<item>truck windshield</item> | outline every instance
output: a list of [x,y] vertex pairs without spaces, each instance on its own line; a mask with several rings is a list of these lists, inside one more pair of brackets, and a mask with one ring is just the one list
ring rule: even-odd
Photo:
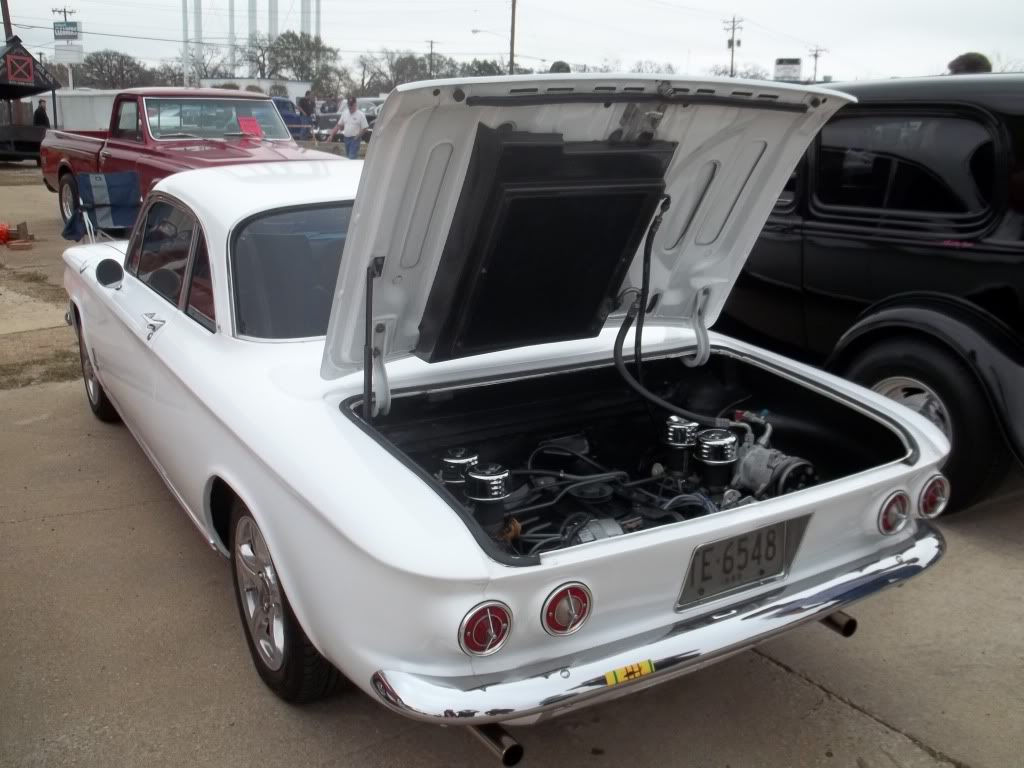
[[352,206],[350,201],[324,205],[266,211],[244,222],[236,229],[231,241],[231,263],[237,332],[241,336],[266,339],[295,339],[322,336],[326,333]]
[[258,135],[270,139],[290,139],[290,134],[271,100],[244,99],[190,98],[145,98],[144,102],[150,133],[156,139],[197,138],[222,138],[244,134]]

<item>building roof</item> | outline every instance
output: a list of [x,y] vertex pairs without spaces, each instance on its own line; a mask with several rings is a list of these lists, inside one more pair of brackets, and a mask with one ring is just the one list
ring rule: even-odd
[[12,36],[0,48],[0,99],[5,100],[19,99],[37,94],[60,89],[61,85],[23,46],[18,36]]

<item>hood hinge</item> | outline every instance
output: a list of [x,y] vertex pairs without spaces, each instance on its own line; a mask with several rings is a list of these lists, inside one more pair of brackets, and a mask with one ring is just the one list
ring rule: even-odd
[[[364,395],[362,413],[364,419],[370,421],[377,414],[379,409],[374,397],[373,376],[374,369],[378,369],[386,387],[386,377],[383,372],[383,342],[385,326],[379,323],[375,328],[373,321],[373,297],[374,281],[383,273],[384,257],[374,257],[367,267],[365,296],[364,375]],[[390,395],[389,390],[386,395],[388,408],[390,404]]]

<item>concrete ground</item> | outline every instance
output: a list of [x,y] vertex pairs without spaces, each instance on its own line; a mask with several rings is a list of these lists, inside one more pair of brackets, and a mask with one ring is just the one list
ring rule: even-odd
[[[233,599],[228,564],[205,545],[124,427],[102,424],[91,417],[80,381],[51,382],[78,374],[66,366],[26,387],[11,379],[0,390],[0,766],[290,766],[488,766],[496,764],[467,733],[407,721],[351,689],[307,709],[287,706],[267,691],[251,666]],[[650,691],[515,733],[527,748],[527,766],[611,766],[909,768],[948,766],[1007,768],[1024,765],[1024,608],[1020,586],[1024,581],[1024,481],[1013,475],[986,504],[940,523],[950,543],[946,560],[922,578],[855,607],[860,631],[847,641],[815,625]],[[55,282],[59,279],[56,201],[41,188],[4,186],[8,170],[0,168],[0,222],[27,220],[41,242],[30,258],[0,250],[6,270],[46,277],[0,281],[0,370],[45,348],[71,350],[71,332],[29,299],[57,309]]]

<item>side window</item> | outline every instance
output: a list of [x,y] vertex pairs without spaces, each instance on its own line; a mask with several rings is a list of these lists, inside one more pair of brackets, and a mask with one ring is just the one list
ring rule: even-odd
[[189,213],[169,203],[161,201],[153,204],[149,209],[141,239],[141,246],[137,270],[137,277],[157,293],[176,305],[180,299],[195,226],[195,221]]
[[133,100],[120,101],[116,128],[113,134],[115,138],[131,140],[141,140],[137,101]]
[[815,183],[815,202],[822,211],[831,215],[850,215],[862,220],[873,215],[892,220],[926,218],[934,222],[945,220],[951,229],[971,218],[973,225],[988,214],[994,180],[991,171],[994,152],[993,138],[983,125],[966,117],[936,116],[879,115],[839,117],[825,126],[820,137]]
[[189,288],[187,304],[187,314],[209,330],[214,331],[216,327],[213,290],[208,251],[205,238],[200,230],[198,235]]

